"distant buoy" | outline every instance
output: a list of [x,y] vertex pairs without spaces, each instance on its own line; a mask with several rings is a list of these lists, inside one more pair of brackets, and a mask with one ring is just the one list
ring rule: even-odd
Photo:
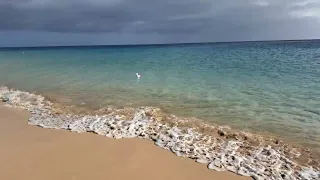
[[140,79],[141,75],[138,73],[136,73],[137,78]]

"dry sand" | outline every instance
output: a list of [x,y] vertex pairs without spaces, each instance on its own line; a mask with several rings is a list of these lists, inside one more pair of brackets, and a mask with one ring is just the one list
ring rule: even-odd
[[139,139],[124,139],[116,140],[88,133],[83,133],[79,134],[61,130],[56,130],[44,129],[26,124],[30,113],[22,110],[4,107],[0,103],[0,180],[98,180],[102,179],[119,180],[213,180],[247,180],[252,178],[239,176],[230,172],[217,172],[212,170],[208,170],[205,165],[197,163],[190,159],[182,158],[176,156],[172,153],[156,146],[150,141]]

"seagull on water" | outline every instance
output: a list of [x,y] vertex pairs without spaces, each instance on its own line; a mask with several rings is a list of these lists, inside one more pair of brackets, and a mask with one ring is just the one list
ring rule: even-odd
[[137,78],[140,79],[141,75],[138,73],[136,73]]

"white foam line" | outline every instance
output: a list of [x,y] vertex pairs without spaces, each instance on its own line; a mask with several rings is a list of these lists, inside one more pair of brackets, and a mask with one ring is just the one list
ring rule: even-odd
[[0,98],[6,102],[8,106],[25,109],[31,112],[32,116],[29,120],[29,125],[36,125],[44,128],[65,129],[78,133],[85,132],[93,132],[97,134],[118,139],[121,138],[143,138],[153,140],[157,146],[171,151],[179,156],[195,159],[197,163],[207,164],[209,169],[220,171],[230,171],[243,176],[250,176],[255,179],[261,180],[265,179],[276,180],[282,179],[289,180],[320,180],[320,172],[310,167],[301,167],[287,158],[281,153],[269,146],[265,147],[251,147],[251,156],[240,152],[242,142],[238,141],[217,141],[215,137],[201,134],[190,129],[183,131],[178,127],[170,127],[157,121],[155,121],[146,116],[147,108],[142,108],[137,110],[132,120],[121,120],[112,116],[88,116],[55,115],[50,112],[50,103],[44,100],[42,96],[36,95],[26,92],[9,90],[7,87],[0,87]]

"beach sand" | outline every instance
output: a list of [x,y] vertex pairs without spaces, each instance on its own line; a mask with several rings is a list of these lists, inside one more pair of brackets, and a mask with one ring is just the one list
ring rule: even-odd
[[2,103],[0,106],[0,179],[7,180],[22,180],[20,179],[32,180],[101,180],[99,179],[125,180],[129,179],[134,180],[152,179],[153,180],[207,180],[247,180],[252,178],[239,176],[230,172],[219,172],[207,169],[205,165],[197,163],[190,159],[178,157],[172,153],[156,146],[150,141],[139,139],[121,139],[117,140],[88,133],[83,133],[79,134],[61,130],[44,129],[26,124],[30,114],[23,110],[4,107]]

